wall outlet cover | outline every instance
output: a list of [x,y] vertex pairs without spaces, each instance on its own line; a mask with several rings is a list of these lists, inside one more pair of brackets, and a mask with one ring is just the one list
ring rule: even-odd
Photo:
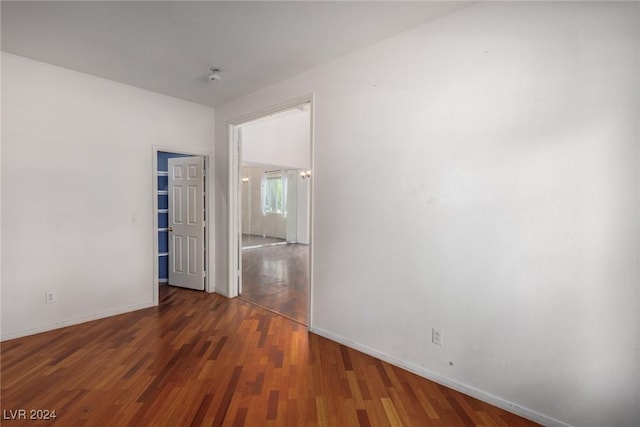
[[46,291],[45,296],[45,301],[47,304],[52,303],[56,301],[56,295],[54,291]]
[[434,328],[432,328],[432,343],[436,345],[442,345],[442,331],[438,329]]

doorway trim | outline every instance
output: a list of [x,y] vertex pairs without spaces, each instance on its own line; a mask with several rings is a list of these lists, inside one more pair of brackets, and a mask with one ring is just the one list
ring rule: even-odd
[[214,175],[210,169],[212,164],[210,160],[212,156],[210,152],[185,150],[181,148],[152,145],[152,170],[153,226],[153,306],[159,305],[159,270],[158,254],[159,250],[158,227],[158,199],[157,195],[158,191],[158,169],[157,158],[158,152],[166,152],[186,155],[203,157],[205,169],[205,189],[206,201],[204,208],[206,215],[205,225],[206,231],[204,236],[205,240],[206,259],[205,260],[206,266],[205,285],[204,290],[209,293],[214,291],[211,284],[211,278],[213,274],[213,252],[210,243],[212,240],[210,237],[213,227],[212,215],[213,211],[213,196],[211,190],[214,188],[212,180]]
[[[312,92],[295,98],[290,99],[238,117],[227,122],[228,148],[228,189],[229,195],[228,216],[228,272],[227,295],[232,298],[238,296],[239,280],[242,274],[238,269],[240,253],[240,238],[241,226],[240,217],[241,201],[239,196],[240,188],[240,178],[239,174],[240,164],[240,126],[249,122],[284,111],[289,110],[308,103],[310,107],[310,161],[311,169],[315,175],[314,155],[315,103],[315,96]],[[313,296],[313,281],[314,223],[314,179],[310,179],[309,219],[310,224],[309,233],[310,242],[309,253],[308,329],[310,329],[313,322],[312,300]]]

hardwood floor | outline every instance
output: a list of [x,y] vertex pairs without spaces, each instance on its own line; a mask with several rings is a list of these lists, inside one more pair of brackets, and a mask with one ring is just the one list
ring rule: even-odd
[[309,252],[309,245],[289,244],[252,249],[242,250],[243,264],[242,291],[241,298],[254,303],[304,324],[308,324]]
[[264,245],[279,244],[286,244],[286,240],[284,239],[266,236],[251,234],[242,234],[242,248],[251,247],[255,247]]
[[[3,425],[120,426],[405,426],[529,426],[533,423],[358,352],[310,333],[302,325],[240,300],[167,286],[162,288],[160,306],[2,343],[1,356]],[[20,409],[29,409],[55,410],[57,419],[46,421],[6,419]]]

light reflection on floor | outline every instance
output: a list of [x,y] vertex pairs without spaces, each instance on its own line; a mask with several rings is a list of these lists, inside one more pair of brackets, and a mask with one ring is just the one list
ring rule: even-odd
[[309,245],[293,244],[278,245],[242,251],[242,291],[241,298],[262,306],[306,325],[308,317]]

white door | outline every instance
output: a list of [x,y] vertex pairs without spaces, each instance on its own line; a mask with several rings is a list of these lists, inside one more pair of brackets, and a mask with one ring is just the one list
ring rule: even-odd
[[199,290],[204,290],[204,245],[205,241],[204,236],[205,223],[204,218],[204,157],[199,157],[168,158],[168,167],[169,177],[168,181],[169,201],[169,284],[182,287]]

